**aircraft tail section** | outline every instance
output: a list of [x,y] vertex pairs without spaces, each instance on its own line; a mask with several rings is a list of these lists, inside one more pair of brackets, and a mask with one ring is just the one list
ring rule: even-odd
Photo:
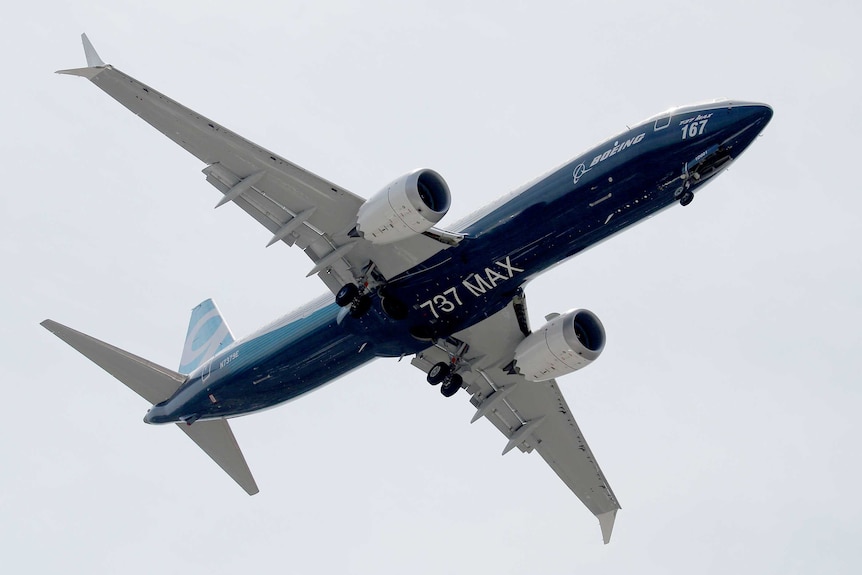
[[[44,320],[41,325],[108,372],[142,397],[154,405],[169,399],[188,380],[187,376],[170,370],[51,320]],[[256,494],[259,490],[227,421],[223,419],[218,419],[178,425],[198,446],[250,495]],[[209,337],[199,336],[204,343],[216,338],[219,345],[229,339],[227,346],[233,339],[217,312],[210,299],[193,310],[190,334],[204,334],[207,324],[214,329]],[[213,317],[212,309],[217,313]],[[199,324],[199,328],[191,329]]]
[[235,340],[229,328],[212,299],[207,299],[192,310],[190,321],[180,363],[179,372],[187,374],[192,372],[223,349],[232,344]]

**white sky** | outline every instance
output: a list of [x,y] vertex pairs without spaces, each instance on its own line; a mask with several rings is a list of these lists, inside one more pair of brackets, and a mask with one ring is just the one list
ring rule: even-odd
[[[453,2],[204,2],[33,2],[4,9],[1,155],[5,176],[0,233],[4,413],[0,446],[0,554],[4,572],[238,573],[260,569],[299,573],[850,573],[862,565],[862,473],[859,442],[862,265],[858,176],[860,8],[855,2]],[[776,115],[762,138],[687,209],[673,209],[541,277],[527,289],[533,325],[549,312],[585,306],[601,316],[610,337],[602,359],[560,383],[622,505],[611,545],[602,546],[598,523],[536,454],[499,456],[506,439],[485,421],[468,425],[473,410],[463,393],[448,401],[406,362],[379,361],[295,403],[232,423],[262,492],[250,499],[176,428],[144,426],[145,402],[37,325],[49,317],[175,369],[191,307],[212,295],[239,336],[325,291],[319,280],[303,278],[311,263],[284,245],[263,249],[270,235],[234,205],[212,211],[220,194],[203,180],[202,165],[83,79],[55,76],[53,70],[84,65],[81,32],[86,31],[104,60],[287,158],[365,197],[413,167],[428,166],[445,175],[455,198],[449,223],[639,120],[669,107],[723,96],[771,103]]]

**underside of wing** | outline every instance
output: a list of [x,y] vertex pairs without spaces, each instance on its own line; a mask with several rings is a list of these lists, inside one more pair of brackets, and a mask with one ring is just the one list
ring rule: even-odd
[[[508,441],[503,450],[504,454],[516,448],[526,453],[537,451],[561,479],[599,520],[604,542],[609,542],[616,513],[620,506],[574,418],[568,405],[555,381],[532,382],[508,368],[512,361],[515,348],[524,338],[524,302],[520,297],[506,308],[469,329],[454,335],[455,340],[470,346],[461,361],[462,367],[459,372],[476,411],[473,421],[485,417],[505,435]],[[429,348],[417,355],[411,363],[427,372],[437,362],[449,362],[456,348],[448,349],[444,345]]]
[[215,207],[234,202],[273,234],[268,245],[279,242],[299,246],[311,259],[314,265],[308,275],[319,275],[330,290],[336,293],[343,284],[355,281],[373,263],[378,273],[388,279],[416,265],[447,246],[445,242],[435,240],[432,234],[421,234],[402,240],[395,246],[373,244],[356,235],[357,214],[365,199],[308,171],[237,134],[102,61],[87,38],[82,36],[88,67],[59,72],[85,77],[142,119],[206,164],[203,171],[208,182],[225,195]]

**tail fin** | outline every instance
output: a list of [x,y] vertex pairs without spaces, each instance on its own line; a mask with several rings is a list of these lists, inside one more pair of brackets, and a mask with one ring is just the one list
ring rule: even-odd
[[[44,320],[41,325],[94,362],[152,404],[157,404],[170,398],[188,378],[184,375],[170,370],[51,320]],[[227,420],[196,421],[193,425],[179,424],[177,425],[250,495],[256,494],[259,490],[229,426]],[[233,341],[228,329],[226,337]]]
[[212,299],[207,299],[192,310],[190,321],[178,372],[187,374],[192,372],[202,364],[235,341],[230,330]]

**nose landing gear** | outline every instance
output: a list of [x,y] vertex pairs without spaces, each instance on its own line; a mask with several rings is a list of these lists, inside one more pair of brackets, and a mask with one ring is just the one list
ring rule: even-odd
[[689,189],[692,184],[692,178],[696,181],[700,179],[700,174],[696,171],[689,172],[688,163],[685,163],[680,178],[682,181],[682,186],[677,189],[675,193],[679,200],[680,205],[685,206],[689,205],[694,200],[694,193]]
[[693,201],[694,197],[694,193],[689,190],[685,190],[683,194],[680,197],[679,201],[680,205],[685,206],[689,205]]

